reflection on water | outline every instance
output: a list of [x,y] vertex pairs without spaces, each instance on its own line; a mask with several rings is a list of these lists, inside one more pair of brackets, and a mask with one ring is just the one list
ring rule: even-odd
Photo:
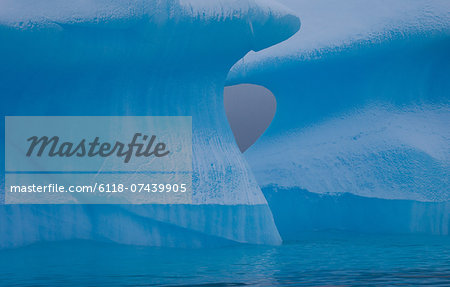
[[78,241],[37,244],[23,248],[0,251],[0,285],[11,286],[47,286],[51,285],[90,286],[106,286],[215,285],[229,286],[250,285],[398,285],[410,285],[425,284],[450,286],[450,236],[381,236],[330,232],[307,235],[300,241],[286,243],[279,247],[243,245],[221,248],[197,249],[168,249],[148,247],[125,246],[108,243]]

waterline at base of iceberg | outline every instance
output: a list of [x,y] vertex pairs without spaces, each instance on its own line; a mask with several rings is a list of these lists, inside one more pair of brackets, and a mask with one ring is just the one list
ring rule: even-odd
[[0,205],[0,249],[18,247],[44,241],[61,241],[78,239],[134,245],[196,248],[233,245],[239,243],[264,244],[277,245],[282,243],[274,224],[270,210],[266,204],[252,205],[223,205],[213,204],[191,205],[154,205]]

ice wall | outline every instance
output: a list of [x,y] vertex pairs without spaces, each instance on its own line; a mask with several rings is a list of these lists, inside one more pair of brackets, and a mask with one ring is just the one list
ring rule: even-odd
[[[450,178],[450,105],[448,76],[450,72],[450,6],[448,1],[281,1],[295,11],[302,21],[302,29],[289,40],[259,52],[251,52],[233,67],[228,78],[228,84],[250,83],[264,86],[271,90],[277,99],[277,110],[274,120],[261,138],[245,154],[267,197],[282,236],[288,232],[291,239],[293,230],[310,230],[331,228],[357,230],[391,231],[448,234],[449,218],[448,202],[450,198],[449,182]],[[371,213],[379,221],[374,227],[366,215]],[[391,209],[401,210],[402,218],[399,222],[392,219],[399,215]],[[421,212],[418,206],[426,206],[428,212]],[[366,229],[361,222],[361,218],[367,219]],[[330,209],[330,202],[336,203],[335,209]],[[283,220],[291,216],[301,220]],[[310,227],[302,229],[301,221]],[[388,225],[389,219],[398,225]],[[294,204],[297,208],[283,208]]]
[[[44,240],[88,239],[113,241],[118,243],[185,247],[228,244],[235,242],[279,244],[281,240],[266,201],[248,166],[237,147],[225,116],[222,96],[225,79],[230,67],[250,50],[260,50],[288,38],[299,29],[299,19],[282,6],[266,1],[51,1],[0,1],[0,89],[2,96],[1,115],[134,115],[193,116],[193,205],[97,206],[12,206],[0,205],[0,248],[18,246]],[[0,168],[2,179],[2,190],[0,200],[4,202],[4,163]],[[4,124],[1,124],[0,148],[4,149]]]

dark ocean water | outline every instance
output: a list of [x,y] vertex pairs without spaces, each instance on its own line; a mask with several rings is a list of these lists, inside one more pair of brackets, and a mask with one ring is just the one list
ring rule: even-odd
[[278,247],[268,246],[238,245],[229,247],[201,249],[169,249],[118,245],[111,243],[77,241],[37,244],[21,248],[0,251],[0,286],[193,286],[239,286],[244,285],[267,286],[332,285],[337,286],[366,285],[419,285],[450,286],[450,236],[374,235],[330,232],[305,235],[304,239],[294,242],[287,242]]

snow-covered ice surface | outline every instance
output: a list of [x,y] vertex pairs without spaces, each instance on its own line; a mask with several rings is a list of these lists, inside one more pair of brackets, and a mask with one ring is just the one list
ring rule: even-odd
[[[32,1],[0,1],[0,85],[2,96],[1,115],[142,115],[193,116],[193,205],[61,206],[14,206],[0,205],[0,248],[19,246],[39,241],[75,239],[103,240],[129,244],[186,247],[212,246],[240,242],[248,243],[279,244],[281,240],[266,201],[254,177],[236,144],[227,122],[223,106],[223,86],[230,67],[250,50],[259,50],[286,39],[299,29],[299,19],[280,5],[266,1]],[[0,202],[4,202],[4,165],[1,165],[2,183]],[[2,124],[0,134],[4,138],[4,124]]]
[[415,35],[427,37],[438,34],[445,35],[449,34],[450,2],[443,0],[402,0],[393,2],[387,0],[367,1],[349,0],[345,1],[329,0],[308,1],[304,0],[278,0],[283,4],[293,10],[295,14],[299,16],[302,24],[300,31],[288,40],[264,50],[250,53],[236,65],[230,74],[229,80],[237,79],[264,71],[271,67],[304,61],[313,58],[327,57],[334,52],[341,52],[356,46],[370,46],[383,43],[397,39],[405,39]]
[[[449,148],[450,130],[447,125],[450,121],[450,109],[446,108],[435,109],[422,107],[423,109],[406,109],[402,111],[377,108],[367,109],[329,120],[323,123],[308,127],[300,131],[284,135],[266,145],[264,150],[257,150],[265,156],[256,156],[256,151],[249,152],[249,158],[254,171],[259,177],[259,183],[263,186],[275,184],[282,187],[298,187],[321,194],[350,192],[361,196],[391,199],[408,199],[422,201],[450,201],[450,194],[448,184],[450,165],[450,152]],[[268,162],[272,163],[269,168],[264,164]]]
[[272,91],[277,100],[277,111],[273,121],[264,134],[245,154],[268,200],[282,237],[295,238],[301,231],[333,228],[370,231],[422,232],[448,235],[450,224],[450,127],[450,1],[333,1],[297,1],[281,0],[283,4],[294,10],[301,19],[302,26],[299,32],[286,41],[258,52],[250,52],[230,70],[227,84],[251,83],[264,86]]

